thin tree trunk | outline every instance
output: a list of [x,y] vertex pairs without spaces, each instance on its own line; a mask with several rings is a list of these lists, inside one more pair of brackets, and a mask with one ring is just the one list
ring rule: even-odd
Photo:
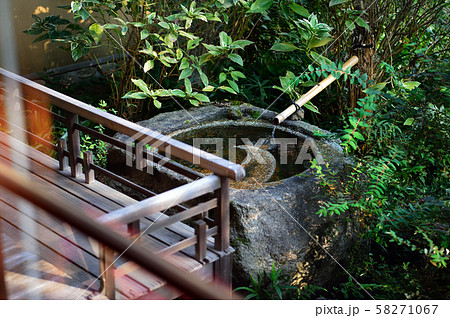
[[[357,66],[359,69],[361,74],[367,73],[368,77],[368,80],[373,79],[374,73],[374,64],[373,59],[375,51],[375,46],[373,39],[372,31],[354,24],[356,27],[352,34],[352,44],[350,52],[352,56],[357,56],[359,60]],[[351,84],[350,89],[350,109],[354,109],[356,107],[358,99],[359,99],[365,96],[360,87]],[[371,26],[373,8],[369,8],[366,15],[360,16]],[[361,0],[357,6],[357,10],[366,10],[370,4],[368,0]]]

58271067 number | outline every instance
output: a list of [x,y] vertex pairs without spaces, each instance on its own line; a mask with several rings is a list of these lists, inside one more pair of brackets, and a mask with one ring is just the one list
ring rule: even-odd
[[413,314],[418,315],[422,314],[429,315],[427,314],[434,315],[439,305],[376,305],[376,314],[393,315],[399,314],[400,315],[406,314],[413,315]]

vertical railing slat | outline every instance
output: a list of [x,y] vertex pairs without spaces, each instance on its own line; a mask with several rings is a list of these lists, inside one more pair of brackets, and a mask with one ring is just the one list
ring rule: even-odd
[[104,245],[99,243],[99,254],[100,268],[102,288],[102,292],[108,299],[115,300],[115,288],[114,265],[114,251]]
[[215,238],[215,249],[221,251],[226,251],[229,247],[229,233],[230,229],[229,210],[229,179],[221,176],[221,185],[220,189],[216,190],[216,195],[218,199],[218,207],[215,212],[215,220],[217,225],[219,229],[219,233]]
[[77,177],[81,175],[81,164],[77,163],[77,158],[80,157],[81,150],[80,149],[80,135],[78,130],[76,129],[74,124],[78,122],[78,115],[71,113],[66,113],[66,121],[68,137],[67,141],[69,150],[69,161],[71,169],[71,173],[72,177]]

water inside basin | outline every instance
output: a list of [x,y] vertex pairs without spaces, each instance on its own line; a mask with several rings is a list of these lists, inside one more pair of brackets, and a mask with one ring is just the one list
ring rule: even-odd
[[[282,127],[278,127],[274,130],[275,126],[270,124],[255,122],[226,121],[209,123],[174,132],[171,137],[188,144],[193,145],[203,150],[229,160],[243,165],[247,176],[243,181],[232,182],[231,186],[235,188],[244,188],[248,189],[257,188],[282,180],[301,173],[309,167],[309,161],[299,159],[305,139],[303,135]],[[303,148],[303,154],[310,152]],[[199,170],[206,174],[211,172]]]

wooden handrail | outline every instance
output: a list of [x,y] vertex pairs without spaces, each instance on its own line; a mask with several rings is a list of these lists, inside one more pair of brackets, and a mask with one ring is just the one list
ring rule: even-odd
[[219,176],[214,175],[210,175],[197,180],[146,199],[129,206],[116,210],[108,214],[102,216],[97,219],[100,223],[111,225],[127,224],[148,216],[157,212],[163,211],[176,205],[193,199],[214,191],[221,187],[221,181]]
[[[22,88],[22,92],[25,98],[29,95],[33,98],[39,97],[69,112],[100,124],[106,127],[118,132],[134,138],[138,141],[144,140],[150,144],[161,140],[161,134],[106,112],[34,82],[6,70],[0,68],[0,76],[16,82],[20,84]],[[166,138],[163,143],[158,144],[157,149],[164,150],[168,147],[170,147],[172,155],[189,162],[194,163],[203,168],[209,170],[218,175],[236,180],[242,180],[245,176],[245,169],[239,165],[176,140],[171,138]]]
[[40,188],[23,175],[12,169],[12,168],[0,162],[0,185],[19,196],[23,198],[52,215],[73,226],[99,242],[122,254],[127,258],[160,277],[177,288],[195,297],[202,299],[230,299],[230,291],[211,284],[205,283],[192,277],[192,275],[181,270],[169,262],[156,256],[143,245],[139,242],[133,242],[119,233],[92,219],[79,211],[79,207],[64,201],[58,197],[50,196]]

